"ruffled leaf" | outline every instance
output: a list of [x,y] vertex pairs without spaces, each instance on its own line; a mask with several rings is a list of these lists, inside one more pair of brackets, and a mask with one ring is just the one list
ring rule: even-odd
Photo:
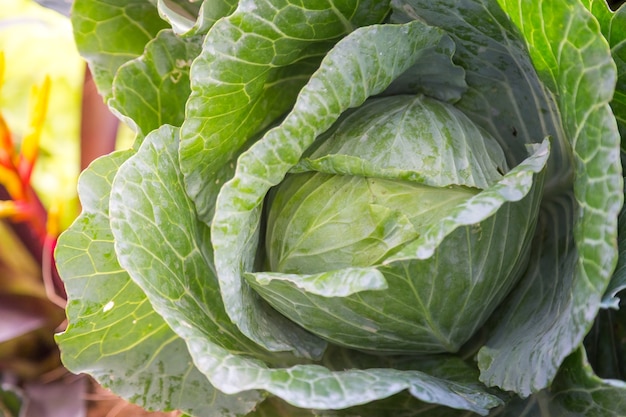
[[79,187],[83,212],[70,228],[60,236],[56,252],[57,265],[66,285],[68,296],[67,314],[69,327],[57,337],[65,366],[75,373],[87,372],[103,385],[122,397],[148,409],[180,409],[195,415],[212,415],[225,407],[235,413],[244,413],[252,409],[259,397],[228,397],[215,390],[194,366],[184,343],[153,309],[146,296],[119,264],[115,255],[113,238],[109,224],[109,195],[112,181],[120,165],[132,155],[132,151],[124,151],[99,159],[81,176]]
[[75,39],[79,51],[89,64],[96,84],[101,95],[106,99],[111,98],[113,80],[118,68],[124,63],[137,57],[142,54],[145,46],[160,30],[168,27],[167,23],[160,18],[156,6],[145,0],[78,0],[74,2],[71,15]]
[[611,53],[617,68],[617,82],[613,98],[611,102],[611,106],[619,125],[622,139],[622,149],[626,149],[626,40],[626,7],[622,6],[616,11],[612,13],[605,0],[585,0],[581,2],[594,14],[601,26],[602,33],[608,42],[611,48]]
[[432,25],[444,29],[455,42],[454,62],[464,69],[467,90],[455,105],[467,116],[497,139],[511,167],[521,163],[528,155],[527,144],[539,143],[549,136],[553,138],[546,187],[559,187],[562,178],[571,174],[570,150],[564,145],[565,141],[558,110],[549,92],[545,88],[539,78],[528,55],[526,46],[508,17],[493,0],[463,0],[452,2],[435,2],[424,0],[394,0],[392,20],[402,22],[420,18]]
[[[303,364],[286,367],[279,365],[294,360],[288,356],[268,353],[243,336],[225,314],[216,278],[212,275],[210,249],[202,245],[209,242],[206,226],[196,218],[191,201],[184,191],[182,174],[178,169],[176,131],[166,126],[148,136],[137,153],[121,167],[115,179],[111,196],[111,223],[120,262],[147,295],[155,309],[187,343],[196,365],[219,390],[236,397],[258,398],[260,392],[267,391],[300,408],[339,409],[376,400],[407,390],[414,396],[428,402],[443,403],[450,407],[472,410],[483,414],[501,402],[478,385],[461,383],[411,369],[401,370],[374,366],[380,359],[373,356],[366,369],[333,370],[318,364]],[[300,347],[306,347],[303,341],[296,341]]]
[[257,135],[291,108],[300,89],[315,70],[323,56],[334,43],[358,26],[380,22],[388,12],[388,2],[371,0],[330,2],[326,0],[290,3],[284,0],[243,0],[233,14],[217,22],[206,36],[202,53],[194,63],[191,71],[192,93],[186,107],[187,117],[181,129],[181,168],[184,174],[187,191],[196,205],[198,214],[203,221],[210,223],[217,194],[222,185],[233,176],[235,158]]
[[[499,386],[526,396],[547,386],[554,377],[561,362],[579,346],[592,324],[617,260],[617,216],[623,200],[623,191],[619,153],[619,137],[615,120],[609,106],[616,78],[614,63],[596,20],[575,0],[565,4],[535,3],[524,1],[501,1],[502,5],[525,35],[535,67],[547,86],[554,92],[574,159],[575,178],[572,192],[565,187],[563,192],[544,199],[538,238],[533,244],[535,262],[529,266],[528,274],[506,303],[495,334],[479,354],[479,365],[483,371],[481,378],[486,384]],[[542,318],[529,322],[528,317]]]
[[557,375],[552,385],[549,389],[541,391],[525,400],[515,399],[506,406],[494,411],[489,417],[552,417],[557,416],[580,417],[598,416],[607,417],[617,417],[621,416],[626,405],[626,385],[623,381],[605,380],[598,378],[590,367],[582,350],[578,349],[564,361],[562,368]]
[[[280,126],[271,130],[258,142],[239,158],[236,176],[223,187],[218,198],[218,206],[212,227],[216,266],[224,303],[231,318],[245,334],[264,346],[272,343],[267,321],[268,307],[245,283],[243,273],[252,271],[258,243],[258,231],[263,199],[270,187],[279,183],[290,168],[296,164],[305,149],[337,120],[343,110],[360,105],[369,97],[385,89],[389,83],[418,60],[423,50],[437,44],[442,36],[441,32],[420,22],[415,22],[405,25],[384,25],[361,28],[342,40],[326,57],[321,67],[302,90],[293,110]],[[370,60],[373,55],[378,60]]]
[[[183,123],[184,118],[185,104],[190,93],[189,72],[192,60],[200,53],[201,47],[200,39],[192,38],[183,40],[169,31],[163,30],[146,45],[145,51],[141,56],[126,63],[119,68],[113,84],[113,96],[108,104],[120,114],[137,132],[139,137],[143,137],[153,130],[164,124],[179,126]],[[170,93],[176,90],[176,94]]]
[[[534,154],[491,187],[450,208],[433,224],[425,226],[423,234],[374,267],[344,277],[350,270],[339,270],[313,276],[264,272],[246,274],[251,286],[278,310],[312,332],[335,344],[369,351],[419,353],[448,351],[454,352],[476,332],[515,283],[526,264],[529,244],[532,238],[542,192],[543,172],[549,154],[547,140]],[[325,235],[332,245],[337,236],[346,236],[347,232],[332,234],[336,227]],[[323,286],[312,286],[310,281],[317,283],[319,278]],[[357,205],[356,199],[348,195],[347,200]],[[306,223],[309,228],[320,228],[317,224]],[[290,232],[302,239],[304,233]],[[312,262],[312,269],[323,262]],[[451,303],[458,307],[452,310],[448,308]],[[302,250],[305,257],[309,250]],[[304,200],[300,195],[295,200]]]

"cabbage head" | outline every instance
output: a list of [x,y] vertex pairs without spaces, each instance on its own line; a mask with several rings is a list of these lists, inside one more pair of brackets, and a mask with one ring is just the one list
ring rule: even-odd
[[75,38],[109,107],[137,133],[134,146],[97,159],[82,175],[79,184],[83,213],[59,240],[55,258],[68,291],[68,328],[57,336],[65,365],[74,372],[86,372],[116,393],[148,409],[180,410],[191,416],[303,417],[621,416],[626,406],[626,317],[623,312],[625,281],[620,212],[624,196],[621,155],[626,123],[626,8],[611,10],[603,0],[566,0],[551,3],[533,0],[309,0],[219,0],[215,1],[75,0],[72,16]]
[[319,147],[295,167],[298,173],[289,174],[270,195],[265,233],[266,270],[246,274],[249,284],[280,312],[313,333],[342,346],[378,352],[408,353],[455,352],[479,329],[515,283],[526,265],[529,245],[534,231],[542,180],[534,187],[506,184],[519,170],[505,177],[506,161],[498,142],[453,106],[421,95],[394,96],[370,100],[344,118],[327,134],[321,135]]

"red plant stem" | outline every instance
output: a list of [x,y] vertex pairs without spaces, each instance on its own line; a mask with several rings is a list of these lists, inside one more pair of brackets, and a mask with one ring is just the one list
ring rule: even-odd
[[[42,269],[43,278],[48,281],[47,291],[53,291],[55,294],[49,294],[49,298],[58,305],[62,304],[62,300],[66,300],[66,294],[64,286],[52,257],[54,248],[56,244],[56,237],[48,236],[46,228],[47,213],[44,207],[36,193],[30,185],[26,185],[24,189],[29,209],[29,216],[23,221],[16,222],[12,221],[6,222],[10,227]],[[10,200],[11,196],[4,187],[0,186],[0,200]]]
[[110,153],[115,149],[119,120],[111,112],[98,92],[90,71],[86,66],[83,87],[81,127],[81,162],[80,160],[81,170],[85,169],[93,160],[100,156]]
[[30,211],[30,215],[26,221],[38,237],[42,248],[47,238],[47,230],[46,226],[47,218],[47,212],[38,196],[30,184],[25,186],[25,195]]

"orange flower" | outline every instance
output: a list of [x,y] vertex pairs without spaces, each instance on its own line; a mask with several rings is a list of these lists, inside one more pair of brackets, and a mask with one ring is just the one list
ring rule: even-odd
[[18,164],[18,169],[20,176],[25,184],[29,183],[35,161],[38,155],[40,139],[44,124],[48,105],[50,89],[50,80],[47,76],[40,88],[35,87],[33,88],[31,101],[33,104],[31,108],[29,131],[24,137],[22,141]]
[[9,167],[3,166],[5,165],[0,165],[0,183],[6,190],[13,200],[25,200],[26,197],[24,184],[22,182],[20,177],[17,172],[13,166]]
[[[32,91],[30,115],[28,130],[22,140],[20,152],[16,153],[11,132],[4,118],[0,115],[0,183],[9,194],[11,201],[0,201],[0,218],[9,218],[15,221],[30,221],[35,230],[43,237],[47,234],[45,228],[46,214],[30,184],[31,175],[39,150],[40,139],[43,129],[48,105],[50,90],[50,80],[47,76],[40,87],[34,87]],[[5,64],[4,54],[0,50],[0,88],[3,84]],[[53,223],[50,227],[54,228]]]
[[[8,168],[13,166],[11,159],[14,154],[14,147],[11,132],[2,114],[0,114],[0,164]],[[0,50],[0,88],[2,87],[4,79],[5,62],[4,55]]]
[[0,201],[0,218],[6,218],[10,219],[14,221],[21,221],[25,220],[29,218],[31,214],[30,208],[25,202],[19,201],[7,200],[9,201]]

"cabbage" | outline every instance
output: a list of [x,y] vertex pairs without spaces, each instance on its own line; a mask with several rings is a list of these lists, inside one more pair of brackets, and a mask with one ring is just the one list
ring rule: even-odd
[[[527,263],[529,244],[533,235],[543,179],[536,180],[537,186],[522,188],[515,178],[521,168],[506,176],[501,175],[506,166],[504,154],[493,137],[478,127],[453,106],[420,95],[386,97],[365,103],[333,129],[331,136],[322,135],[320,148],[301,162],[315,171],[287,175],[271,196],[265,229],[267,271],[247,273],[249,284],[277,310],[311,332],[341,346],[377,352],[408,353],[456,352],[480,328],[516,282]],[[547,159],[547,150],[542,150],[534,171],[540,170]],[[499,188],[500,201],[491,201]],[[437,235],[437,243],[428,242],[429,237]],[[359,273],[349,272],[345,268],[359,268]],[[434,293],[446,294],[445,298],[432,297]],[[449,311],[450,302],[459,307]],[[442,232],[445,223],[451,224]]]
[[87,372],[117,393],[149,409],[179,409],[196,416],[495,416],[622,415],[626,388],[623,360],[625,325],[621,307],[625,282],[620,252],[619,216],[624,196],[620,147],[624,133],[626,8],[613,11],[602,1],[567,0],[557,3],[499,0],[425,1],[322,1],[250,0],[217,2],[76,0],[72,17],[78,49],[87,58],[106,103],[138,133],[133,148],[101,158],[82,174],[79,186],[83,213],[60,238],[55,256],[69,295],[67,331],[57,336],[65,365],[74,372]]

